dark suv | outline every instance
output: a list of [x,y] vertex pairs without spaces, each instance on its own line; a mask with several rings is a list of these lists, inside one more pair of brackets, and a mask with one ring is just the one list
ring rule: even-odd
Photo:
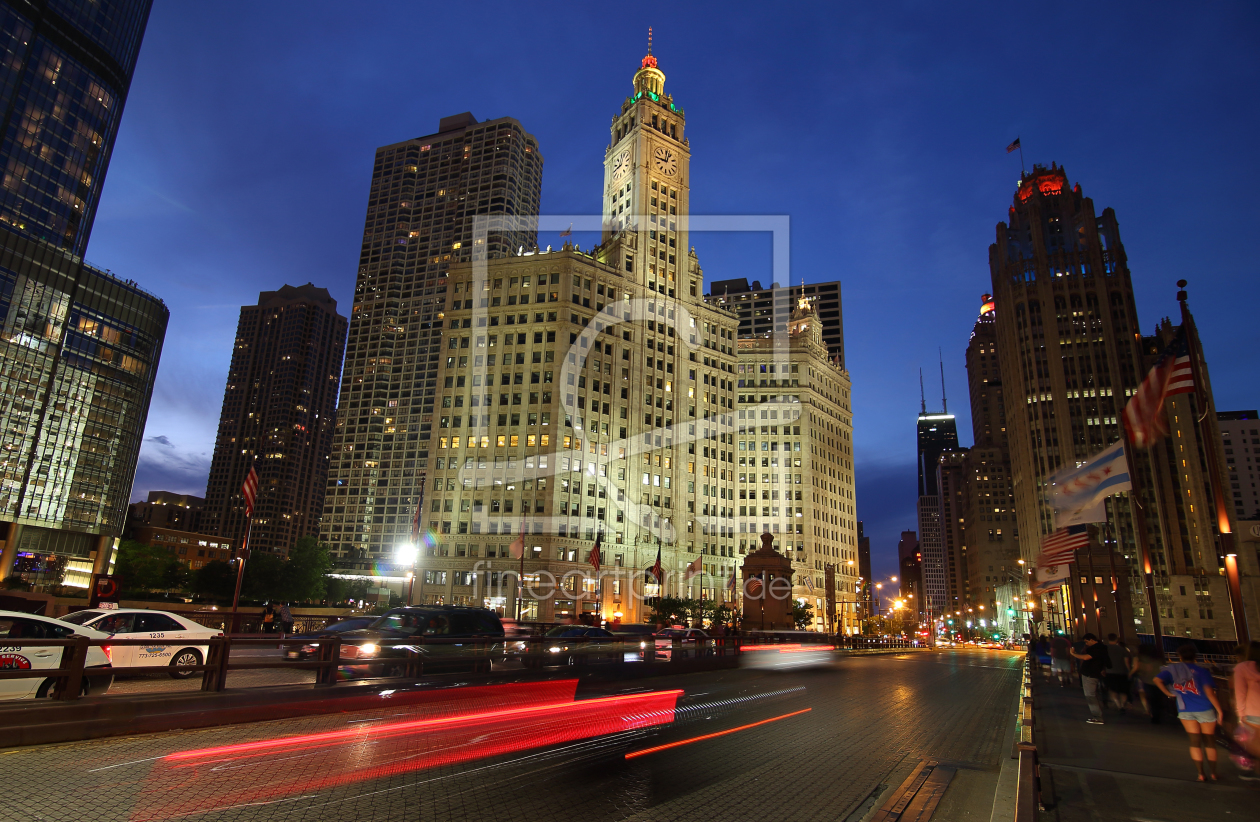
[[464,606],[426,606],[393,608],[366,628],[342,633],[340,657],[343,665],[364,668],[370,676],[402,675],[412,664],[421,663],[425,673],[456,671],[489,671],[492,662],[502,660],[504,653],[504,629],[497,614],[490,610]]

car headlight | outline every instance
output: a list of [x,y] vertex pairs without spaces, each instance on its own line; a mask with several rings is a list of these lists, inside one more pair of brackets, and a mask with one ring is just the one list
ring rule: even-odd
[[359,647],[360,656],[371,656],[376,654],[379,649],[377,645],[373,643],[365,643]]
[[643,641],[641,641],[640,646],[641,649],[645,649],[647,647],[647,643]]
[[562,649],[557,646],[548,647],[548,651],[551,653],[559,653]]

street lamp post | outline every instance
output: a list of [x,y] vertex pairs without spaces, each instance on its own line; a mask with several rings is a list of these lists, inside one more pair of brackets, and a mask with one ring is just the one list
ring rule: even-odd
[[412,587],[416,573],[416,565],[419,553],[419,549],[417,545],[413,544],[405,544],[397,548],[395,558],[399,565],[410,566],[410,570],[407,573],[408,580],[406,606],[412,606]]

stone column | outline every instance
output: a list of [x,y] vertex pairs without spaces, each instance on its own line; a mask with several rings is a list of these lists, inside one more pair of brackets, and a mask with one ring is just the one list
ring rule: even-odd
[[7,523],[5,542],[3,550],[0,554],[0,580],[8,578],[11,574],[16,558],[17,551],[23,526],[15,522]]

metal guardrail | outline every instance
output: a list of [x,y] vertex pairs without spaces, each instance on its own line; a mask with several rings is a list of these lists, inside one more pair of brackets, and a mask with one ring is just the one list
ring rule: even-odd
[[1037,822],[1039,810],[1045,810],[1042,803],[1038,755],[1034,735],[1034,724],[1031,662],[1026,656],[1023,668],[1019,708],[1017,722],[1014,757],[1018,758],[1018,772],[1014,820],[1018,822]]
[[[338,683],[338,669],[378,666],[376,676],[418,677],[455,668],[489,672],[493,660],[515,658],[529,668],[596,665],[601,661],[627,661],[627,655],[638,656],[644,663],[664,663],[704,657],[740,656],[746,648],[793,644],[828,646],[837,651],[915,648],[907,641],[854,637],[757,634],[693,639],[650,635],[602,637],[551,637],[538,635],[470,638],[416,637],[375,641],[379,650],[402,648],[401,655],[360,656],[356,650],[363,642],[344,645],[338,636],[298,641],[265,635],[170,639],[124,638],[91,639],[78,636],[62,639],[6,639],[6,648],[59,647],[64,649],[58,668],[0,669],[0,679],[37,678],[57,680],[51,692],[59,700],[79,699],[84,677],[108,674],[202,673],[201,691],[224,691],[229,672],[260,669],[315,670],[315,684],[330,687]],[[208,653],[201,665],[168,665],[107,668],[85,668],[89,647],[148,646],[188,646],[207,647]],[[316,658],[231,661],[233,648],[295,648],[317,646]]]

